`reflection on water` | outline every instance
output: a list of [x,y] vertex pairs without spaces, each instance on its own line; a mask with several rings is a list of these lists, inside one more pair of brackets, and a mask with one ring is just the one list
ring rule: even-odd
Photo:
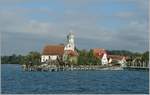
[[2,69],[1,77],[2,93],[19,93],[17,94],[26,93],[26,94],[33,93],[41,93],[45,94],[60,93],[83,93],[87,94],[94,93],[103,93],[107,94],[110,93],[114,94],[121,93],[139,93],[144,94],[148,93],[149,83],[148,75],[148,71],[71,71],[51,72],[26,72],[22,71],[19,65],[18,65],[4,64],[6,65],[1,65],[1,71]]

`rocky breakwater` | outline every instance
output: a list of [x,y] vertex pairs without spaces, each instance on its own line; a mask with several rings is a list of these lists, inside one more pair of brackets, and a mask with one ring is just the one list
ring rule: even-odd
[[23,66],[23,70],[26,71],[52,71],[50,72],[55,71],[78,71],[81,70],[79,71],[84,70],[123,70],[123,68],[117,66],[113,66],[99,65],[58,65],[50,64],[52,65],[48,64],[43,64],[41,65],[31,66],[28,68],[27,68]]

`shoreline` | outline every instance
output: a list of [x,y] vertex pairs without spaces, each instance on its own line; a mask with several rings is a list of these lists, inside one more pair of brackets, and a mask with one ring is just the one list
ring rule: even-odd
[[123,68],[119,66],[109,66],[95,65],[77,65],[79,66],[75,65],[76,66],[72,65],[60,66],[61,65],[56,66],[58,65],[51,65],[43,64],[45,65],[35,66],[31,66],[27,67],[24,65],[22,65],[23,72],[24,71],[51,71],[49,72],[57,71],[55,72],[60,71],[80,71],[95,70],[123,70]]
[[52,72],[67,71],[94,71],[109,70],[144,70],[149,71],[149,68],[141,68],[143,69],[135,68],[126,67],[116,66],[110,66],[96,65],[84,65],[72,66],[74,65],[68,66],[69,65],[63,66],[51,65],[43,64],[45,65],[35,66],[25,67],[25,64],[24,66],[22,65],[23,72],[24,71],[41,71]]
[[[44,71],[48,72],[52,72],[56,71],[54,72],[63,71],[94,71],[109,70],[117,70],[115,71],[120,70],[129,70],[136,71],[134,70],[141,71],[139,70],[149,71],[149,68],[133,68],[129,67],[113,66],[95,65],[74,65],[76,66],[72,65],[70,66],[68,65],[64,66],[50,65],[46,64],[42,65],[37,65],[39,66],[35,65],[26,67],[25,65],[19,64],[9,64],[12,65],[20,65],[22,70],[25,71],[39,71],[43,72]],[[3,65],[7,65],[5,64],[0,64]]]

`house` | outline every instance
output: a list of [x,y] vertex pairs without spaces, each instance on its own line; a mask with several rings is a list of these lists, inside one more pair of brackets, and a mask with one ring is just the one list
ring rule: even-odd
[[107,65],[108,64],[108,60],[107,55],[108,54],[104,53],[101,60],[101,64],[103,65]]
[[46,45],[43,50],[41,58],[41,62],[45,62],[49,60],[56,60],[59,56],[63,56],[64,52],[64,45]]
[[105,49],[99,48],[95,48],[94,47],[93,52],[94,57],[101,59],[101,64],[104,65],[108,64],[107,53]]
[[125,61],[129,58],[127,56],[115,55],[108,55],[109,63],[118,63],[122,66],[125,66],[124,62],[125,63],[127,62]]
[[129,58],[127,56],[115,55],[109,55],[106,51],[105,49],[99,48],[94,48],[93,51],[93,55],[97,58],[101,59],[101,64],[103,65],[108,64],[112,65],[112,63],[117,63],[122,66],[125,66],[126,60]]
[[101,48],[95,48],[94,47],[93,52],[94,57],[101,58],[102,58],[103,54],[106,53],[107,54],[105,49]]
[[77,62],[77,58],[78,54],[77,51],[75,51],[74,35],[71,31],[67,36],[67,40],[65,44],[65,45],[60,44],[62,45],[46,45],[43,49],[42,55],[41,58],[41,62],[45,62],[49,60],[55,60],[59,57],[62,57],[63,59],[63,61],[67,61],[69,59],[70,62],[75,62],[75,63]]

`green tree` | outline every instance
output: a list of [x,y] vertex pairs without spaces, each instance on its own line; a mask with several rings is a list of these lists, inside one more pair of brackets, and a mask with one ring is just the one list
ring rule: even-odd
[[38,64],[40,61],[40,55],[41,57],[40,53],[32,51],[33,52],[31,52],[27,55],[28,61],[30,61],[34,64]]
[[79,53],[78,60],[78,64],[81,65],[87,64],[87,60],[88,62],[87,57],[87,51],[85,50],[81,50],[77,52]]

